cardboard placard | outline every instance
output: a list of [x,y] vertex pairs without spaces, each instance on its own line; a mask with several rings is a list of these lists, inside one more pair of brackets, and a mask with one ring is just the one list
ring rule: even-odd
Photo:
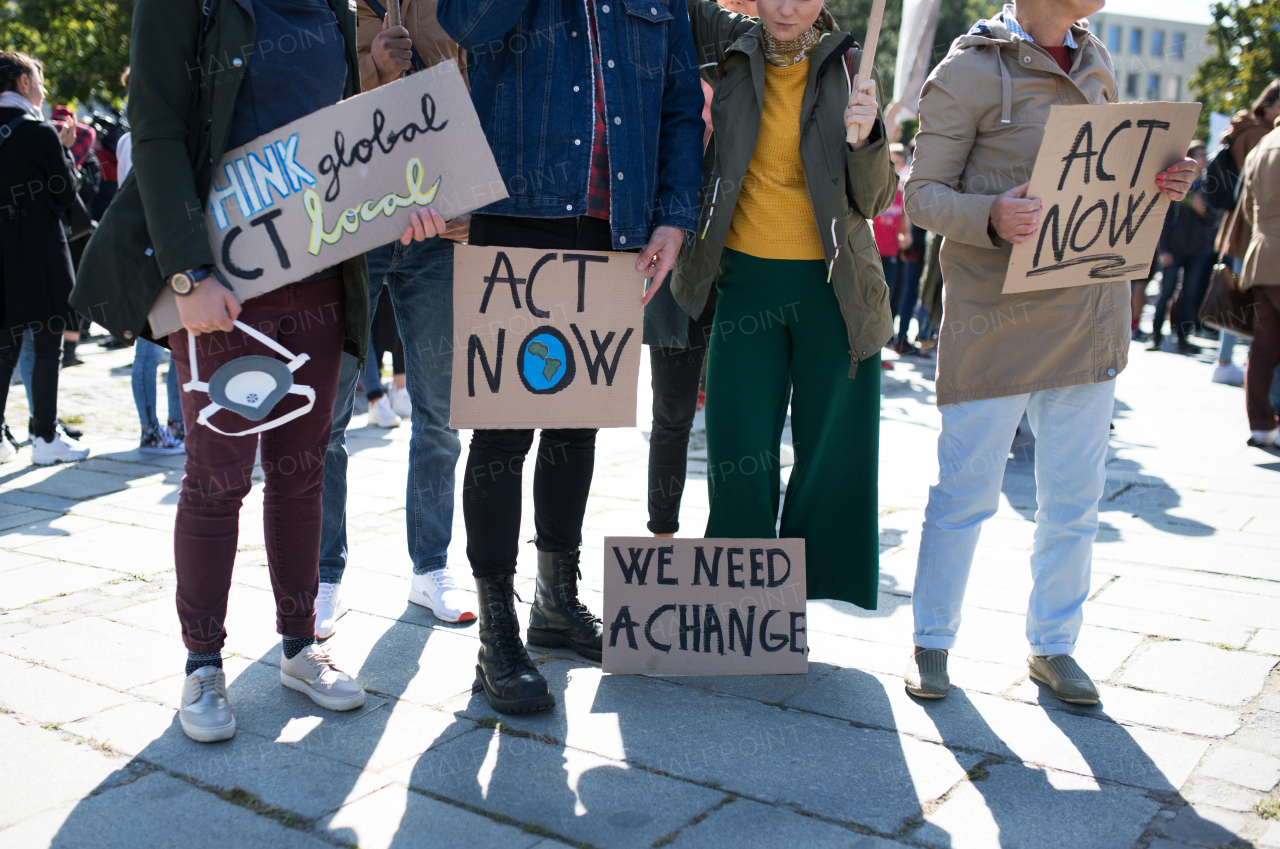
[[807,672],[806,574],[804,539],[716,539],[607,537],[604,543],[604,631],[603,671],[612,673],[717,675],[802,674]]
[[635,427],[642,335],[641,277],[634,271],[635,255],[626,253],[461,246],[454,250],[454,351],[450,425],[455,428]]
[[1007,294],[1144,278],[1148,275],[1170,200],[1156,188],[1155,175],[1184,158],[1199,116],[1201,104],[1156,102],[1052,107],[1026,196],[1042,199],[1041,224],[1035,238],[1014,246],[1003,290]]
[[[447,220],[507,197],[507,192],[455,61],[448,61],[318,111],[225,153],[215,170],[205,220],[214,258],[241,302],[299,280],[401,237],[414,210],[433,206]],[[173,293],[166,286],[148,314],[153,334],[161,336],[181,328]]]

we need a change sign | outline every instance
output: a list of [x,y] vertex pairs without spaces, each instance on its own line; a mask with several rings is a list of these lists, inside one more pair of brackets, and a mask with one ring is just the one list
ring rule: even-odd
[[603,666],[604,672],[639,674],[659,673],[709,675],[798,674],[807,673],[806,574],[804,539],[703,539],[606,537],[604,544],[604,635]]
[[1157,174],[1184,158],[1201,110],[1200,104],[1156,102],[1052,107],[1026,196],[1042,199],[1041,222],[1036,237],[1013,248],[1003,291],[1007,294],[1147,278],[1170,202],[1154,181]]
[[[225,153],[215,169],[204,219],[216,262],[241,302],[299,280],[401,237],[413,211],[433,206],[447,220],[508,196],[456,63],[451,60],[318,111]],[[181,328],[173,293],[166,286],[148,314],[152,330],[158,337]]]
[[640,280],[634,269],[634,254],[463,246],[454,251],[454,349],[450,423],[455,428],[627,427],[635,426],[643,315]]

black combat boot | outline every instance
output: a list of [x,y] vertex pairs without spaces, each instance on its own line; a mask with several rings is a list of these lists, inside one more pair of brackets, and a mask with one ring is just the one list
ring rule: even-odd
[[526,713],[548,709],[556,704],[555,697],[549,693],[547,682],[532,664],[519,636],[519,624],[515,608],[514,574],[476,579],[479,602],[479,633],[481,645],[472,693],[483,691],[491,707],[502,713]]
[[538,572],[535,596],[527,636],[529,644],[544,647],[564,647],[575,651],[584,657],[598,662],[602,660],[602,623],[578,598],[578,580],[581,576],[579,564],[580,551],[576,549],[568,552],[552,552],[538,551]]

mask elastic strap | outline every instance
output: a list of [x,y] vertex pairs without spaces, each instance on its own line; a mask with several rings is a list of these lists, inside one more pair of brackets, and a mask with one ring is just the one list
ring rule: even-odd
[[[250,336],[289,359],[287,366],[291,372],[296,372],[302,365],[310,360],[309,354],[296,355],[275,341],[248,325],[237,320],[234,325]],[[189,360],[192,380],[182,386],[184,390],[208,392],[208,384],[200,380],[197,356],[197,347],[196,336],[188,331],[189,349]]]
[[288,390],[288,394],[294,394],[303,396],[308,399],[305,405],[281,417],[262,424],[250,429],[235,433],[228,433],[210,422],[210,417],[224,407],[216,403],[212,403],[201,410],[198,416],[198,424],[203,425],[220,434],[227,436],[241,436],[257,434],[285,424],[304,415],[313,409],[316,398],[314,389],[309,386],[294,385]]

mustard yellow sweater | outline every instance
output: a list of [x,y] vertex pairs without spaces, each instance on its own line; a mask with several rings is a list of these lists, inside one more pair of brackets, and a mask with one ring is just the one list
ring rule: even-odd
[[725,244],[728,248],[760,258],[794,260],[824,260],[823,246],[808,193],[799,148],[802,98],[808,78],[809,64],[807,60],[784,68],[767,64],[763,109],[757,143],[746,173]]

